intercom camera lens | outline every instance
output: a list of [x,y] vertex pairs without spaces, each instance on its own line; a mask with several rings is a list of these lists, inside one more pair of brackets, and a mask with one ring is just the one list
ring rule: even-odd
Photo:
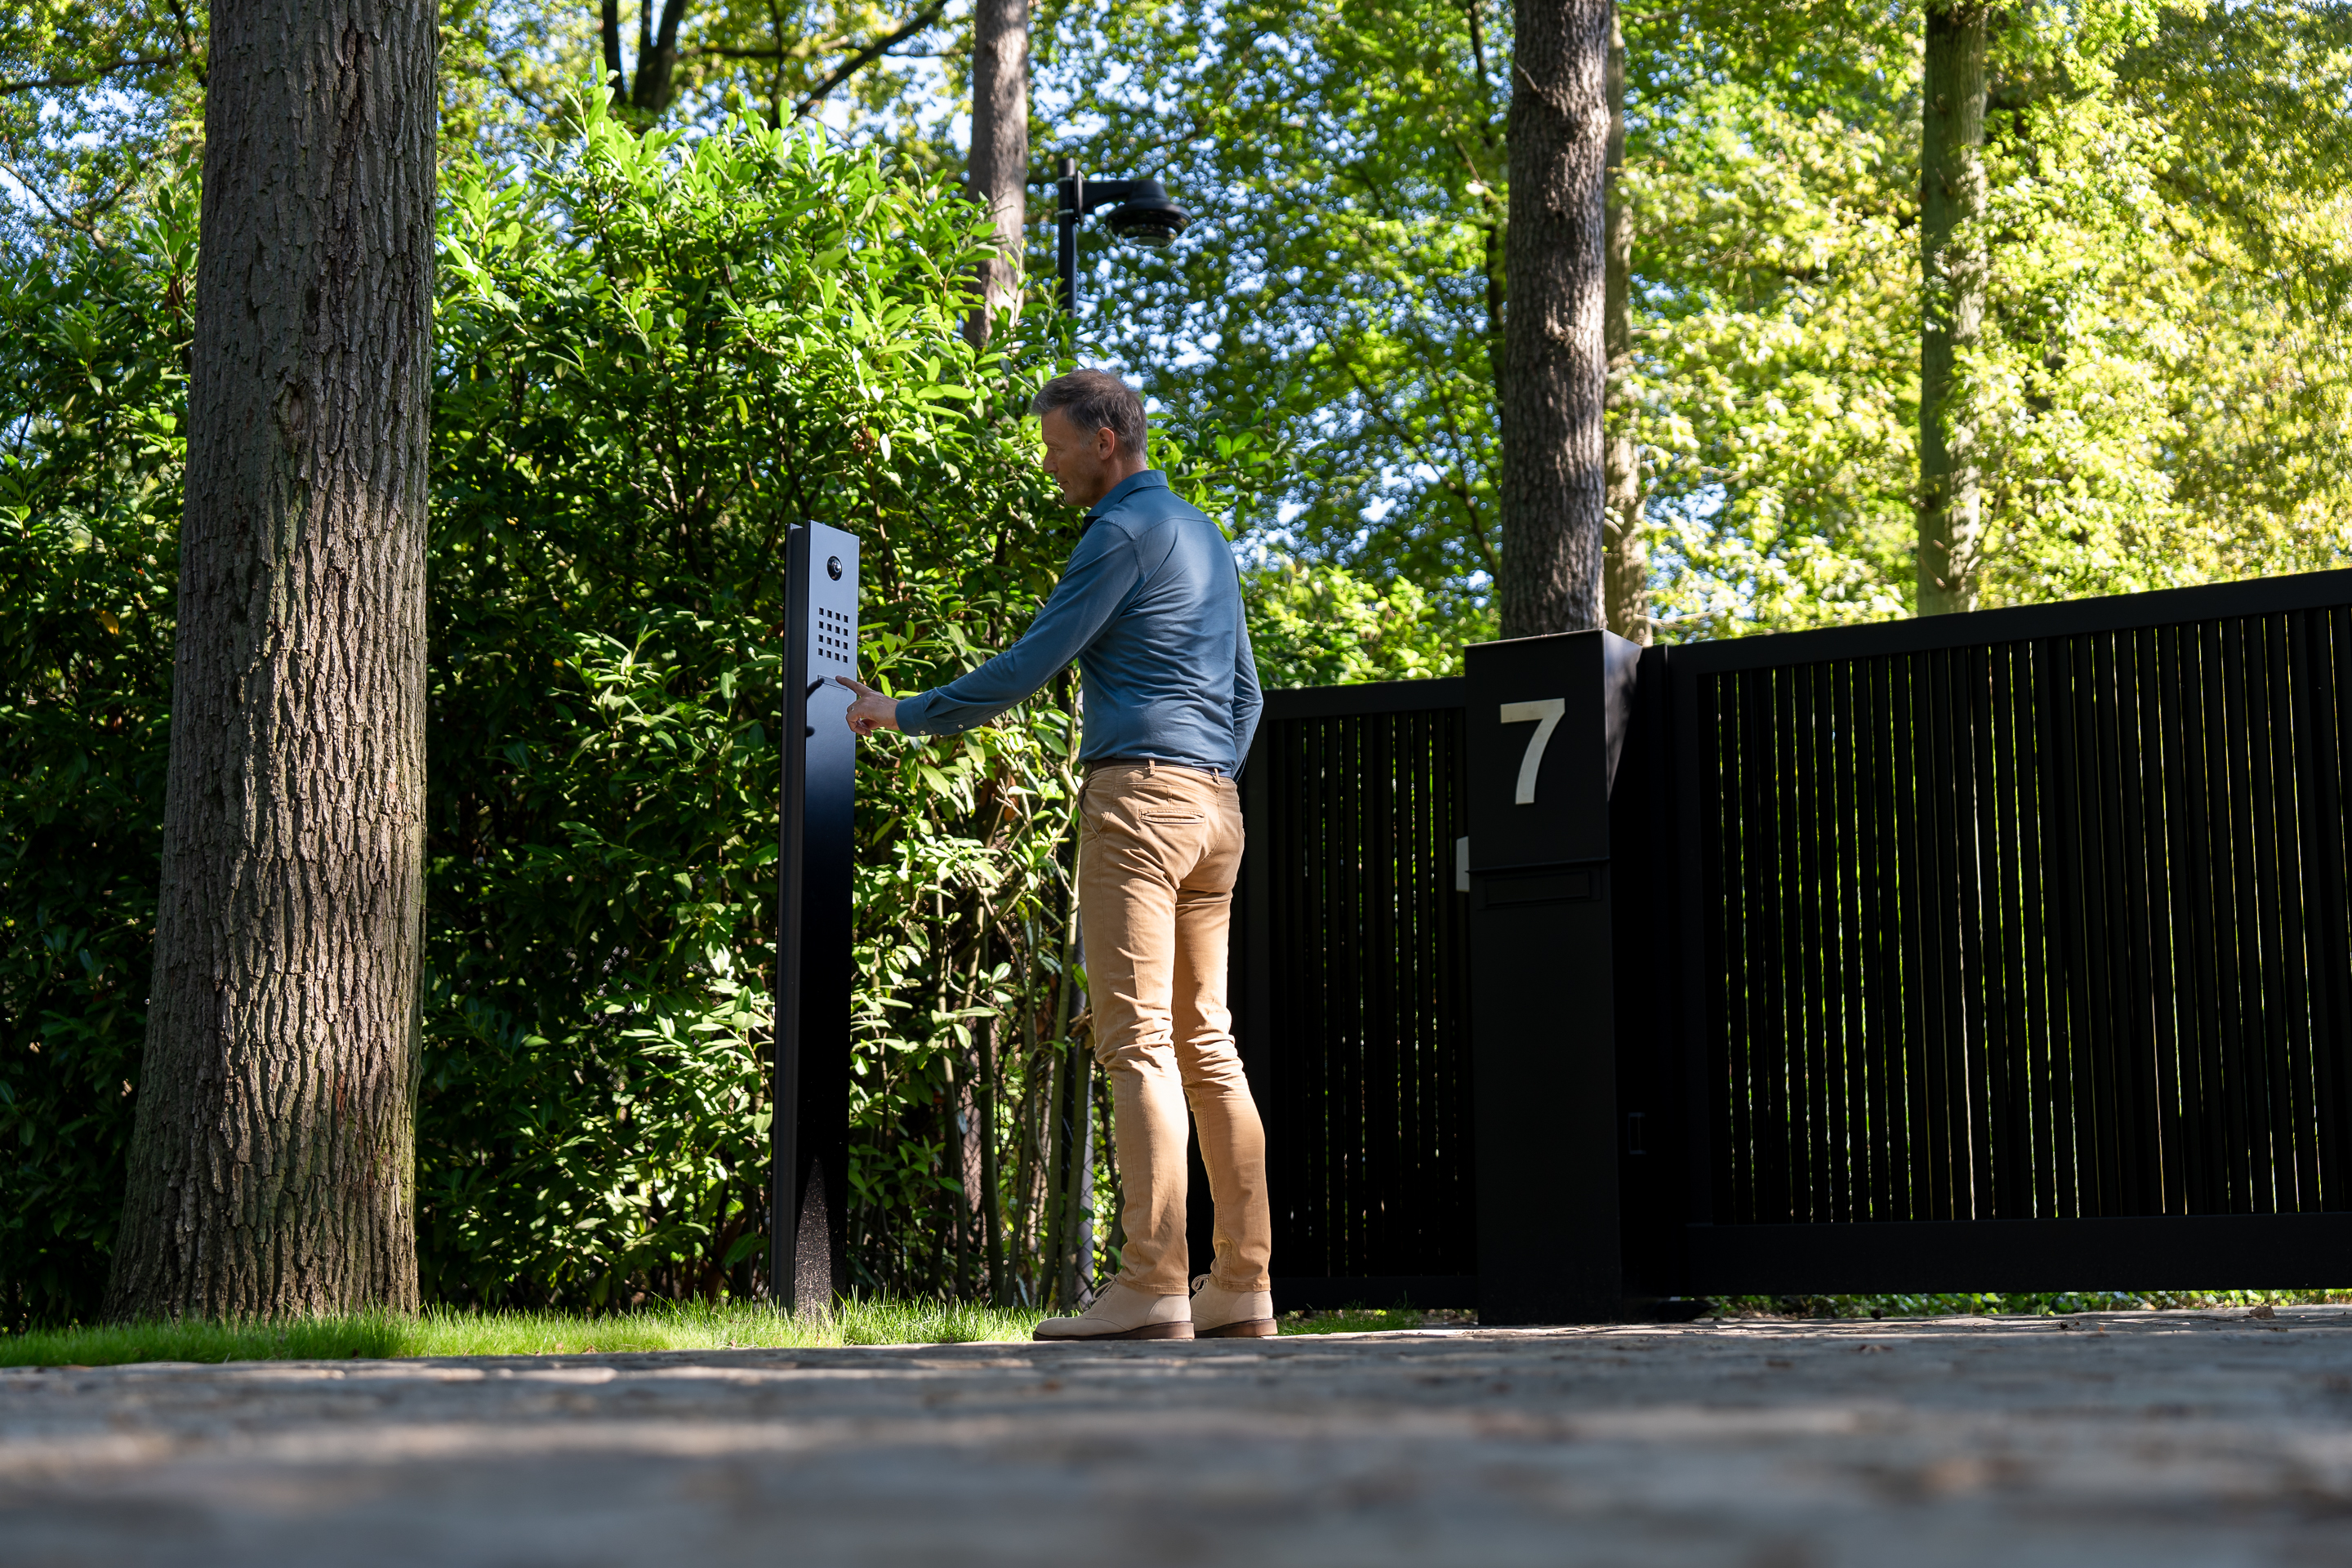
[[843,567],[838,556],[828,558],[827,570],[830,578],[838,581],[843,575]]

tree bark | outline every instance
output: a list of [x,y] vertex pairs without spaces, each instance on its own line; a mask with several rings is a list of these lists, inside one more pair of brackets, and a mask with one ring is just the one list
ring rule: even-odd
[[1648,563],[1643,532],[1643,489],[1639,448],[1633,428],[1633,410],[1623,388],[1632,369],[1630,281],[1633,228],[1622,182],[1624,155],[1624,47],[1619,19],[1613,16],[1606,76],[1610,122],[1606,156],[1606,261],[1603,336],[1608,363],[1606,450],[1607,521],[1603,574],[1606,625],[1615,634],[1645,646],[1653,641],[1647,589]]
[[1958,386],[1958,362],[1979,339],[1990,270],[1983,231],[1988,192],[1983,162],[1989,6],[1932,3],[1927,12],[1921,190],[1922,333],[1916,609],[1923,616],[1974,608],[1979,535],[1980,450],[1979,432]]
[[108,1310],[111,1317],[270,1315],[415,1305],[414,1133],[422,899],[425,516],[436,158],[437,6],[429,0],[215,0],[180,577],[171,748],[151,1016]]
[[1513,96],[1508,121],[1510,212],[1505,255],[1508,293],[1505,373],[1497,399],[1502,432],[1500,619],[1506,637],[1582,629],[1601,625],[1601,563],[1607,508],[1604,460],[1605,172],[1610,123],[1605,78],[1614,13],[1613,0],[1516,0]]
[[982,303],[966,322],[966,337],[976,345],[986,343],[996,315],[1018,309],[1021,298],[1025,216],[1025,190],[1030,153],[1028,118],[1029,0],[979,0],[975,9],[970,189],[991,210],[998,253],[982,263]]

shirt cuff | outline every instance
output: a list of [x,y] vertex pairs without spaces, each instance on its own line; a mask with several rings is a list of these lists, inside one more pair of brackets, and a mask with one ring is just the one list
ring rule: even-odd
[[899,699],[894,712],[895,721],[901,732],[912,735],[928,735],[940,732],[929,725],[931,701],[935,695],[935,690],[926,690],[908,697]]

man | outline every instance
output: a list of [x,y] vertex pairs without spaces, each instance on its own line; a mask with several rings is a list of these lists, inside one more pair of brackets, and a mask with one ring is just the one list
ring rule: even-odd
[[[1097,1058],[1110,1076],[1126,1245],[1119,1278],[1079,1316],[1047,1320],[1035,1331],[1039,1340],[1177,1339],[1274,1335],[1263,1131],[1234,1044],[1226,999],[1226,934],[1243,837],[1235,780],[1262,707],[1235,568],[1221,531],[1148,466],[1146,418],[1136,393],[1108,373],[1083,369],[1051,380],[1035,398],[1049,472],[1070,504],[1087,508],[1080,540],[1056,589],[1025,634],[1009,649],[950,684],[898,701],[854,679],[849,725],[862,736],[886,727],[914,734],[951,734],[988,721],[1079,660],[1085,698],[1078,892]],[[1187,1100],[1197,1126],[1214,1204],[1214,1266],[1186,1298]]]

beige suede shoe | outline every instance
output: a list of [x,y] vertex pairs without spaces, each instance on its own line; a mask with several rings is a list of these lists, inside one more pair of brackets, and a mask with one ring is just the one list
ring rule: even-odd
[[1112,1283],[1080,1316],[1046,1319],[1032,1333],[1034,1341],[1111,1341],[1191,1340],[1195,1336],[1186,1296],[1150,1296],[1119,1283]]
[[1271,1337],[1277,1335],[1278,1326],[1272,1305],[1270,1291],[1233,1292],[1217,1285],[1210,1274],[1194,1279],[1191,1308],[1193,1334],[1199,1338]]

